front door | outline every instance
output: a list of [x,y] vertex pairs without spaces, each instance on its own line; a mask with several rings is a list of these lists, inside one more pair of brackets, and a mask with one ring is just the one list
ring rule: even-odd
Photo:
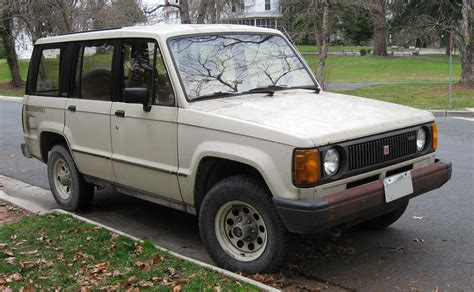
[[144,111],[143,105],[120,102],[113,102],[111,113],[112,117],[111,126],[112,144],[113,148],[112,161],[117,182],[122,185],[179,203],[182,202],[177,179],[178,162],[177,157],[177,109],[173,91],[157,44],[154,40],[138,39],[124,40],[121,45],[121,88],[122,94],[128,88],[146,88],[153,103],[150,111]]
[[112,105],[113,64],[115,45],[113,41],[98,41],[91,43],[78,44],[74,79],[71,96],[67,101],[66,108],[66,119],[64,132],[69,141],[71,149],[77,165],[81,173],[101,178],[113,182],[115,181],[111,160],[112,150],[110,127],[111,118],[110,113]]

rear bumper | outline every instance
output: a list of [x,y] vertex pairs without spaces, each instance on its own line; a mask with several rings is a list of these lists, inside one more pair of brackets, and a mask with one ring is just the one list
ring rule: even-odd
[[361,222],[376,217],[394,210],[405,202],[411,198],[440,187],[444,184],[451,178],[452,168],[451,162],[441,161],[436,161],[435,163],[418,169],[412,170],[413,193],[395,201],[388,203],[385,202],[384,188],[382,179],[357,187],[346,190],[320,198],[311,200],[296,200],[277,198],[273,199],[274,203],[279,214],[289,231],[297,233],[311,233],[337,226],[351,225],[355,222]]

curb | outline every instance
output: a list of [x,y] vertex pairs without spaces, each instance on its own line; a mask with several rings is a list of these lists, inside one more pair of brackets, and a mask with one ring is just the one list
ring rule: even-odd
[[[157,245],[153,245],[158,249],[162,251],[166,252],[176,257],[193,263],[218,273],[225,276],[232,278],[236,280],[248,283],[255,286],[260,289],[267,291],[282,291],[272,287],[246,277],[212,265],[203,262],[198,260],[187,257],[177,253],[171,251]],[[118,234],[129,238],[135,241],[143,242],[143,240],[106,225],[102,224],[86,218],[64,210],[60,209],[54,209],[45,213],[48,214],[53,213],[62,214],[66,214],[71,216],[79,220],[102,228]]]
[[[0,190],[0,199],[4,200],[11,204],[15,205],[32,213],[37,213],[44,214],[55,213],[66,214],[84,222],[97,226],[139,242],[143,242],[143,240],[119,230],[70,212],[60,209],[46,210],[42,208],[33,208],[21,200],[16,200],[15,197],[10,196],[1,189]],[[275,288],[254,280],[227,270],[206,263],[174,252],[160,246],[155,245],[156,248],[180,259],[188,261],[215,272],[233,279],[247,283],[255,286],[259,289],[265,291],[282,291]],[[14,179],[8,178],[12,181]],[[6,176],[0,176],[1,178]]]
[[473,118],[474,116],[474,111],[470,109],[468,110],[430,110],[431,113],[436,117],[456,117]]
[[23,99],[23,97],[7,96],[0,96],[0,101],[4,101],[15,102],[22,103]]

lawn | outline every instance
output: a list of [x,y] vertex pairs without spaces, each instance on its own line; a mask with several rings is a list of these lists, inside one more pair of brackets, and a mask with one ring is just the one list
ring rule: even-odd
[[[329,47],[329,52],[352,52],[350,51],[356,52],[360,52],[361,49],[372,50],[374,49],[372,47],[364,46],[356,46],[338,45],[334,45]],[[312,45],[297,45],[298,50],[303,53],[304,52],[309,52],[313,53],[316,52],[316,46]]]
[[[362,56],[350,56],[328,55],[326,62],[326,82],[393,82],[406,81],[429,82],[449,82],[449,64],[444,56],[439,55],[396,57]],[[304,54],[305,60],[315,72],[319,61],[319,57],[314,55]],[[453,80],[458,81],[460,77],[461,67],[458,56],[455,57],[453,67]]]
[[[423,109],[448,109],[449,101],[448,102],[449,88],[449,84],[420,83],[422,84],[405,83],[403,84],[387,84],[370,86],[348,91],[341,91],[341,93],[366,97],[395,103]],[[474,89],[455,85],[453,87],[452,107],[455,109],[474,108]]]
[[93,225],[84,223],[67,215],[35,215],[25,217],[18,222],[6,225],[0,229],[0,290],[10,288],[20,292],[22,287],[29,291],[48,289],[54,290],[59,289],[88,291],[95,290],[112,290],[147,289],[173,291],[187,290],[192,291],[215,290],[243,290],[257,291],[255,287],[226,277],[190,262],[184,261],[158,249],[149,241],[137,242]]

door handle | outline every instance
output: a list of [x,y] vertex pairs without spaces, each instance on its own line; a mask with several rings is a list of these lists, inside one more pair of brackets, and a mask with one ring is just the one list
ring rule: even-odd
[[76,106],[74,105],[69,105],[68,108],[68,110],[72,112],[76,112]]
[[117,110],[116,112],[115,110],[115,116],[120,117],[124,117],[125,115],[125,111],[121,110]]

